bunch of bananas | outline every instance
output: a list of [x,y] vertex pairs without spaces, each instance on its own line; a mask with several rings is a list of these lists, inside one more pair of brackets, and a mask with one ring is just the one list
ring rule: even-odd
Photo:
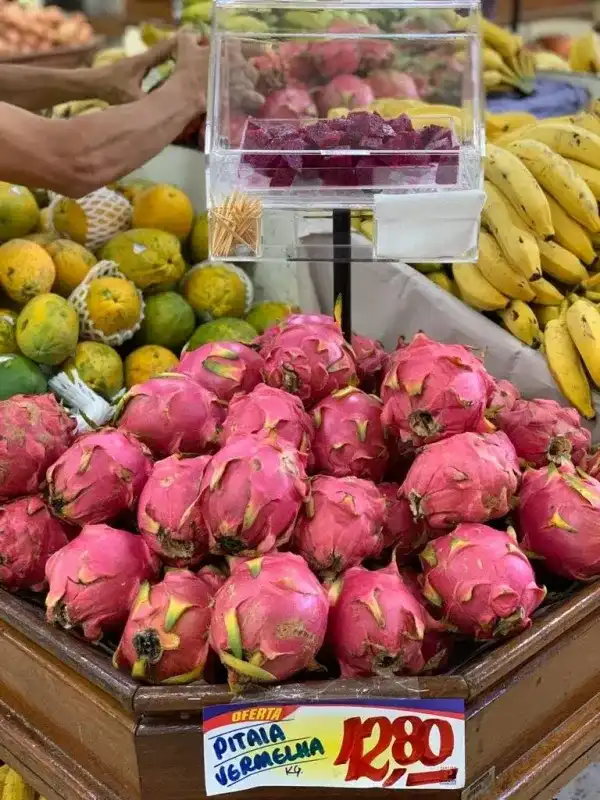
[[1,800],[45,800],[41,796],[36,793],[35,790],[28,786],[17,772],[5,765],[0,767],[0,796]]
[[526,345],[542,348],[557,384],[569,401],[587,418],[594,416],[589,381],[600,387],[600,295],[600,262],[596,251],[600,249],[600,216],[597,209],[600,196],[600,118],[591,112],[574,117],[553,119],[526,125],[505,134],[489,145],[485,165],[486,202],[483,210],[478,262],[474,264],[455,264],[452,269],[453,284],[449,289],[474,309],[491,314],[509,331]]
[[569,54],[569,65],[571,69],[576,72],[596,74],[600,74],[600,37],[595,31],[591,30],[585,35],[573,40]]
[[[486,91],[494,93],[517,90],[524,94],[532,94],[535,88],[535,63],[534,54],[524,46],[522,38],[482,17],[480,21],[480,28],[482,39],[482,58],[483,80]],[[460,21],[456,21],[457,28],[461,26]]]

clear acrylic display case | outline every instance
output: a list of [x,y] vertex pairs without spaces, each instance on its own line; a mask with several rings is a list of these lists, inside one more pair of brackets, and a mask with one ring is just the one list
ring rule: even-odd
[[[268,4],[254,0],[215,0],[206,138],[207,190],[211,232],[210,257],[215,260],[308,259],[302,238],[309,232],[331,233],[334,210],[372,215],[373,259],[473,261],[477,252],[476,237],[482,201],[482,157],[485,147],[481,80],[478,0],[362,0],[275,0]],[[264,103],[249,91],[253,82]]]

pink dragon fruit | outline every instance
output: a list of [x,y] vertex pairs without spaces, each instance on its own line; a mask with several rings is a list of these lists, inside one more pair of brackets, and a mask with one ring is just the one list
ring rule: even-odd
[[352,74],[345,74],[334,77],[317,95],[317,104],[321,115],[326,117],[329,110],[333,108],[346,108],[350,110],[366,106],[375,101],[375,96],[368,83]]
[[259,383],[248,395],[239,395],[231,401],[228,414],[223,427],[222,442],[224,444],[236,437],[251,435],[263,435],[267,438],[287,443],[296,449],[306,458],[310,457],[314,430],[311,419],[299,399],[282,390]]
[[399,484],[391,482],[381,483],[377,487],[386,502],[386,513],[382,532],[384,543],[384,549],[393,547],[396,553],[396,557],[400,563],[418,550],[426,543],[428,536],[427,530],[423,521],[415,521],[412,514],[409,501],[400,494],[401,488]]
[[559,463],[565,459],[571,459],[576,465],[583,459],[591,444],[591,433],[581,425],[581,417],[575,409],[563,407],[555,401],[547,399],[521,400],[515,402],[512,407],[497,414],[494,422],[511,440],[519,457],[528,465],[538,468],[548,463]]
[[260,348],[263,356],[268,352],[282,332],[294,327],[324,328],[342,338],[343,336],[340,325],[333,317],[322,314],[292,314],[280,323],[267,329],[255,342]]
[[167,564],[176,567],[189,567],[197,565],[208,552],[208,534],[202,520],[199,507],[200,486],[211,456],[205,456],[184,459],[178,456],[173,456],[155,464],[152,472],[141,494],[137,512],[138,528],[149,548]]
[[282,330],[271,343],[263,348],[265,359],[264,377],[266,383],[296,395],[303,401],[305,407],[309,408],[328,395],[349,385],[356,385],[358,381],[353,351],[345,342],[340,332],[328,329],[324,327],[293,325]]
[[114,667],[129,672],[134,679],[152,684],[187,684],[202,678],[209,651],[208,637],[215,595],[218,587],[213,572],[205,570],[195,574],[187,570],[170,570],[160,584],[143,583],[133,604],[121,639],[113,660]]
[[268,96],[260,111],[260,118],[272,120],[304,119],[317,117],[317,110],[309,92],[304,88],[297,86],[277,90]]
[[217,449],[221,426],[226,416],[226,405],[214,394],[183,373],[161,376],[134,386],[121,401],[118,414],[118,429],[135,435],[159,458],[177,454],[194,455]]
[[313,62],[310,53],[310,43],[291,41],[281,41],[278,52],[282,65],[286,80],[289,85],[310,84],[313,80],[315,71]]
[[270,553],[263,557],[236,565],[230,577],[217,594],[210,630],[210,644],[227,668],[230,686],[236,690],[248,682],[267,683],[284,680],[303,670],[314,668],[316,656],[324,641],[328,616],[328,603],[325,591],[302,558],[291,553]]
[[600,482],[575,468],[568,462],[558,466],[551,464],[538,470],[529,470],[524,473],[520,499],[518,517],[523,549],[534,557],[542,559],[550,572],[575,580],[589,580],[600,575]]
[[273,92],[284,88],[286,84],[286,78],[282,59],[280,54],[274,50],[266,51],[250,59],[250,63],[258,71],[258,78],[255,89],[266,97]]
[[520,393],[517,387],[507,380],[498,380],[489,400],[486,416],[493,421],[498,414],[512,409],[517,401],[521,399]]
[[315,430],[313,449],[316,471],[340,477],[352,475],[377,482],[381,481],[385,473],[389,459],[386,441],[386,432],[381,420],[382,403],[376,396],[369,395],[354,387],[349,386],[332,394],[314,407],[312,414]]
[[600,478],[600,447],[594,445],[581,459],[578,465],[582,471],[596,479]]
[[481,641],[511,636],[531,626],[531,614],[544,600],[547,591],[536,584],[534,572],[527,558],[518,545],[516,535],[511,528],[506,533],[481,524],[460,524],[454,531],[431,542],[420,556],[424,572],[423,594],[431,604],[442,612],[444,620],[456,630]]
[[356,73],[360,64],[360,57],[359,42],[355,40],[343,40],[338,38],[314,43],[310,48],[310,52],[320,76],[327,80],[339,75]]
[[431,675],[441,673],[449,662],[454,645],[454,638],[446,631],[444,623],[438,623],[429,613],[416,570],[404,567],[401,571],[401,577],[404,584],[413,597],[423,608],[426,615],[426,628],[422,644],[422,654],[425,665],[417,674]]
[[19,499],[0,507],[0,585],[11,591],[23,590],[42,591],[45,585],[45,567],[50,556],[68,543],[66,532],[60,522],[52,516],[40,496]]
[[327,640],[340,667],[342,678],[354,678],[407,673],[419,674],[425,666],[422,650],[427,621],[423,606],[416,601],[401,579],[396,563],[394,559],[387,567],[372,572],[359,565],[350,569],[329,590],[331,608]]
[[380,342],[361,335],[352,334],[352,347],[355,355],[357,372],[361,388],[370,393],[379,392],[381,381],[388,366],[388,355]]
[[389,370],[382,385],[382,397],[384,401],[383,422],[405,445],[417,447],[468,431],[482,433],[494,429],[484,417],[489,395],[496,384],[486,372],[480,360],[463,346],[442,344],[418,333],[409,344],[392,355]]
[[149,450],[130,433],[109,428],[81,436],[49,469],[47,475],[49,504],[56,515],[67,522],[81,526],[114,520],[121,513],[134,510],[142,490],[152,470],[152,460]]
[[357,24],[347,20],[336,20],[329,28],[329,33],[351,34],[349,33],[362,34],[358,39],[361,59],[360,64],[360,72],[367,73],[379,68],[387,67],[393,60],[395,52],[393,43],[383,38],[374,38],[380,31],[379,26],[372,24]]
[[49,585],[49,591],[46,599],[47,621],[67,629],[81,627],[85,638],[90,641],[98,641],[105,632],[118,630],[126,622],[130,607],[144,581],[156,579],[159,567],[158,559],[151,554],[142,538],[131,533],[104,525],[87,525],[76,538],[51,556],[46,565],[46,575]]
[[419,93],[412,77],[406,73],[391,69],[385,70],[376,70],[370,73],[366,79],[376,98],[400,98],[419,99]]
[[234,439],[223,447],[213,458],[206,470],[200,490],[200,504],[202,517],[208,531],[211,552],[217,554],[253,556],[265,553],[289,540],[301,507],[309,499],[309,485],[301,455],[285,442],[271,442],[257,435]]
[[320,475],[312,479],[312,497],[306,509],[305,515],[299,519],[294,535],[293,544],[296,551],[305,558],[311,568],[325,580],[330,581],[348,568],[359,565],[365,559],[378,556],[383,548],[382,529],[385,521],[386,505],[376,486],[372,482],[352,477],[340,478]]
[[433,533],[450,529],[462,522],[485,522],[505,516],[511,508],[519,484],[520,474],[518,459],[513,446],[507,436],[501,432],[491,434],[464,433],[427,446],[417,456],[402,487],[402,493],[408,500],[415,520],[424,520]]
[[185,354],[175,372],[187,375],[206,389],[212,392],[222,401],[229,402],[235,393],[249,393],[262,379],[263,359],[257,352],[243,344],[235,342],[214,342],[202,346]]
[[57,402],[53,395],[28,396],[18,395],[0,402],[0,501],[35,493],[41,488],[48,468],[72,443],[76,428],[76,424]]

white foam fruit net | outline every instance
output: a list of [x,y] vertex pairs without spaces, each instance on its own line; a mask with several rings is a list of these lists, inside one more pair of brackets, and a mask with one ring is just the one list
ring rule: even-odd
[[144,318],[145,305],[141,291],[136,287],[141,306],[140,316],[136,324],[128,329],[109,335],[95,327],[89,315],[87,304],[87,297],[90,284],[93,280],[104,277],[115,277],[128,280],[119,270],[116,262],[106,260],[100,262],[90,270],[86,277],[73,292],[69,298],[69,303],[77,310],[80,321],[80,339],[98,341],[117,348],[133,337],[140,328]]
[[[117,234],[131,228],[132,207],[127,199],[113,190],[104,187],[75,201],[85,213],[88,223],[88,228],[85,246],[92,251],[96,251]],[[50,223],[55,233],[59,233],[54,229],[53,218],[54,209],[64,197],[53,194],[50,204]]]

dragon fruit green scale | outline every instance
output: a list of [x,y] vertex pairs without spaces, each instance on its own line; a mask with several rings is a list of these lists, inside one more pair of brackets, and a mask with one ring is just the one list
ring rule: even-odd
[[531,615],[545,598],[546,590],[536,584],[534,571],[525,554],[518,545],[516,535],[511,528],[507,532],[496,530],[484,524],[459,524],[454,531],[430,542],[420,556],[423,569],[423,595],[443,616],[443,620],[455,630],[479,640],[488,640],[509,637],[531,626]]
[[304,459],[294,448],[284,442],[265,440],[261,435],[234,439],[223,447],[212,459],[205,472],[200,489],[200,511],[209,536],[210,552],[222,555],[253,556],[263,554],[288,541],[302,506],[309,499],[309,482],[304,469]]

